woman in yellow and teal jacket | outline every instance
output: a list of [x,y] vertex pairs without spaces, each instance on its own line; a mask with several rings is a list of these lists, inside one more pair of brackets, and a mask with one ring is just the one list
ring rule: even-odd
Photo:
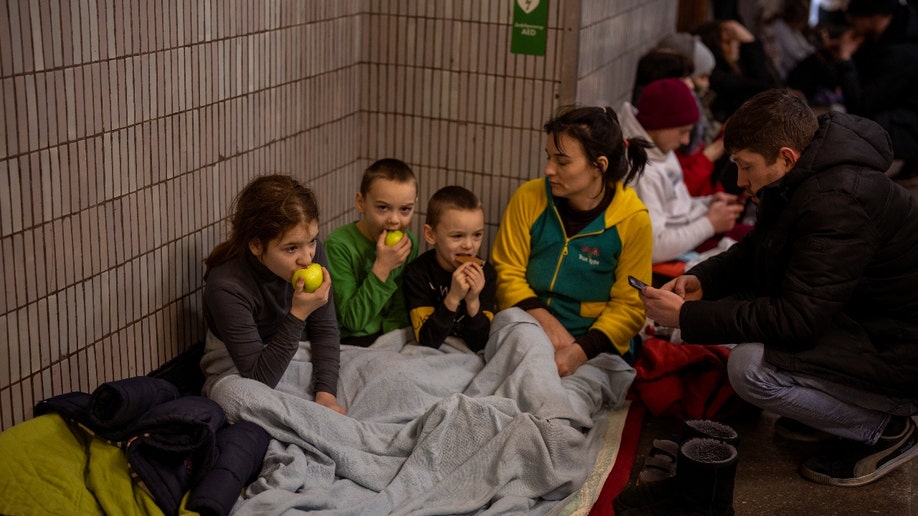
[[648,284],[651,279],[652,232],[648,212],[634,191],[625,185],[642,174],[650,143],[640,137],[624,141],[616,113],[611,108],[579,107],[564,111],[545,124],[547,163],[544,178],[531,180],[520,186],[511,199],[499,227],[491,258],[498,273],[497,294],[499,309],[517,307],[527,311],[540,323],[554,346],[559,375],[569,375],[588,359],[604,352],[616,354],[632,364],[635,357],[630,343],[645,322],[644,308],[637,291],[628,284],[629,274]]

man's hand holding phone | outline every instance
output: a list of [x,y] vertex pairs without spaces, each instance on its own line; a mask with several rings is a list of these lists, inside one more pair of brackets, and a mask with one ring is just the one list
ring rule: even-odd
[[651,288],[636,279],[629,278],[629,284],[640,291],[640,298],[644,302],[646,316],[659,325],[674,328],[680,328],[679,317],[684,301],[700,299],[702,295],[701,284],[697,277],[683,275],[667,283],[660,288]]

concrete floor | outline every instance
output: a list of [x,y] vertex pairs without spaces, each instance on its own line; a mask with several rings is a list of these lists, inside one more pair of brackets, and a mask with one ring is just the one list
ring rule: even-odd
[[[820,485],[804,479],[797,471],[800,463],[815,452],[819,445],[793,442],[774,435],[773,427],[776,416],[768,412],[728,423],[740,434],[741,441],[734,493],[734,507],[737,516],[796,515],[829,516],[867,515],[918,516],[918,459],[913,460],[872,484],[855,488],[845,488]],[[645,420],[637,455],[632,470],[630,485],[634,485],[654,439],[670,439],[680,434],[682,422],[671,418],[655,418],[648,415]],[[918,177],[898,182],[918,196]]]

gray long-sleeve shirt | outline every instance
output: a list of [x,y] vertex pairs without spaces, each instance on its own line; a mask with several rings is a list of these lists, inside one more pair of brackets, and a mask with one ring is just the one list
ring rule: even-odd
[[[204,316],[208,329],[224,343],[239,373],[244,377],[258,380],[274,388],[284,374],[301,340],[310,340],[315,392],[328,392],[336,396],[340,355],[340,341],[333,296],[330,292],[328,303],[311,313],[305,322],[290,314],[293,288],[290,282],[274,274],[247,250],[239,256],[209,270],[205,277],[204,301]],[[322,242],[318,242],[314,262],[327,267],[327,260]]]

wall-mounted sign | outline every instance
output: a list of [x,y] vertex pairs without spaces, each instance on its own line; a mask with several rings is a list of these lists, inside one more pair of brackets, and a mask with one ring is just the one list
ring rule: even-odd
[[544,56],[546,47],[548,14],[548,0],[514,0],[514,12],[512,25],[511,48],[511,53]]

